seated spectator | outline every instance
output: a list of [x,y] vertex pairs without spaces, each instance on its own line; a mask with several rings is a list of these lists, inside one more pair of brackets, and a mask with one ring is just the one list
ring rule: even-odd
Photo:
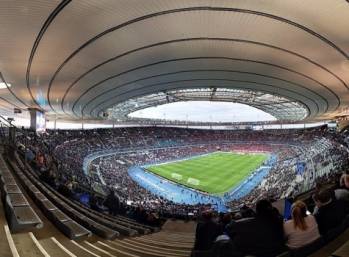
[[301,201],[296,201],[292,206],[291,213],[292,219],[284,223],[284,230],[286,241],[286,245],[290,248],[298,248],[308,244],[314,241],[320,237],[317,224],[314,216],[306,214],[307,210],[305,203]]
[[207,211],[202,213],[202,221],[197,224],[195,239],[194,250],[210,250],[212,247],[215,240],[218,236],[222,234],[222,229],[220,225],[213,221],[213,214],[211,211]]
[[40,174],[39,178],[46,183],[52,187],[55,187],[56,185],[56,177],[54,173],[51,169],[47,169],[49,170],[45,170]]
[[349,201],[349,174],[343,174],[340,179],[340,188],[336,189],[335,192],[335,196],[337,200]]
[[68,198],[73,198],[74,194],[72,188],[72,183],[68,181],[66,183],[62,184],[60,184],[58,188],[58,192],[62,194],[64,196]]
[[317,207],[318,207],[318,211],[315,215],[316,220],[318,224],[320,235],[324,235],[330,230],[340,225],[348,213],[348,204],[340,200],[333,200],[331,196],[331,192],[328,190],[322,190],[314,196],[314,200]]
[[232,239],[235,246],[242,256],[249,254],[260,257],[272,257],[277,255],[285,249],[283,237],[283,222],[282,217],[276,209],[272,207],[271,203],[267,200],[258,200],[256,207],[256,217],[244,219],[232,222],[229,226],[229,234]]

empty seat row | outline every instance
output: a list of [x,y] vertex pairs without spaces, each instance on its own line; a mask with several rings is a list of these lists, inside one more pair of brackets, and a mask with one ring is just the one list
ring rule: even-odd
[[73,208],[66,203],[58,193],[57,195],[50,190],[33,175],[34,174],[29,173],[25,166],[16,153],[15,157],[17,164],[23,173],[34,185],[28,190],[34,191],[31,193],[38,194],[37,197],[44,197],[50,200],[58,208],[55,212],[57,215],[62,214],[70,218],[90,231],[99,236],[106,239],[113,239],[119,236],[119,232],[111,228],[99,223]]
[[30,205],[25,196],[18,185],[12,174],[9,170],[2,156],[0,154],[0,174],[1,178],[0,183],[1,198],[4,204],[6,217],[8,221],[9,226],[12,231],[17,231],[33,227],[38,228],[43,228],[43,223],[39,217]]
[[21,181],[26,190],[31,197],[37,205],[51,222],[64,234],[71,239],[74,239],[91,236],[91,232],[80,225],[74,221],[68,216],[60,210],[44,195],[41,192],[27,177],[17,166],[14,162],[10,160],[9,163],[12,167]]
[[119,216],[113,216],[109,215],[93,210],[82,204],[76,201],[74,201],[74,205],[75,204],[81,208],[92,213],[100,216],[107,220],[111,221],[112,222],[116,222],[116,223],[134,230],[141,234],[148,234],[152,232],[156,232],[160,230],[158,229],[160,228],[152,227],[135,222],[137,221],[124,219]]

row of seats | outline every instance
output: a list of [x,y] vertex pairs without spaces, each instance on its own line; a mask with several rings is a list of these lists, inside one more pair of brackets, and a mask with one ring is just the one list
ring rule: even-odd
[[154,227],[142,224],[139,223],[134,220],[131,219],[120,215],[114,216],[96,211],[89,208],[81,203],[77,201],[74,201],[75,204],[84,209],[90,212],[100,216],[106,219],[117,223],[128,227],[136,230],[141,234],[148,234],[151,232],[158,232],[160,229],[158,227]]
[[32,228],[39,228],[43,227],[43,223],[39,217],[30,205],[13,176],[9,170],[1,155],[0,157],[0,173],[1,179],[0,184],[1,198],[4,204],[6,216],[10,227],[12,231],[18,231],[23,229]]
[[29,173],[27,169],[16,153],[15,155],[16,163],[10,161],[14,167],[18,166],[21,170],[24,177],[22,178],[26,178],[35,186],[35,190],[39,190],[36,192],[34,191],[33,193],[40,193],[40,196],[48,199],[56,206],[57,206],[61,214],[63,214],[62,217],[68,217],[84,227],[87,230],[92,232],[97,235],[107,239],[113,239],[119,236],[119,232],[112,229],[104,225],[98,223],[77,210],[68,205],[68,204],[60,198],[64,198],[59,194],[57,195],[50,190],[42,183],[41,183],[37,177],[30,173]]
[[[119,216],[115,217],[92,210],[81,204],[76,201],[67,198],[58,193],[58,192],[48,185],[40,182],[38,176],[32,169],[29,164],[24,165],[23,163],[17,154],[15,154],[16,159],[17,163],[23,171],[28,173],[27,176],[33,180],[48,198],[56,200],[56,204],[60,208],[67,209],[69,215],[77,215],[76,211],[90,219],[97,222],[102,225],[115,231],[119,234],[119,233],[126,236],[134,236],[138,234],[149,234],[147,233],[158,231],[158,229],[156,228],[140,224],[132,220]],[[104,231],[99,231],[95,232],[95,233],[105,238],[111,239],[115,236],[102,232]],[[88,228],[90,226],[87,224]]]
[[23,186],[36,204],[50,221],[64,234],[71,239],[76,239],[91,236],[91,232],[83,227],[73,220],[59,209],[32,183],[30,179],[27,178],[27,174],[24,174],[12,160],[9,160],[9,163],[16,174],[20,180]]
[[134,236],[138,234],[146,234],[158,231],[158,228],[147,226],[136,222],[127,218],[120,216],[115,217],[95,211],[77,202],[72,200],[65,197],[60,194],[50,186],[44,183],[40,182],[38,176],[30,166],[29,164],[24,165],[17,153],[15,155],[17,163],[20,167],[28,172],[30,177],[36,181],[36,183],[39,183],[45,192],[54,194],[66,204],[73,208],[77,210],[82,214],[89,218],[94,220],[103,225],[113,229],[126,236]]

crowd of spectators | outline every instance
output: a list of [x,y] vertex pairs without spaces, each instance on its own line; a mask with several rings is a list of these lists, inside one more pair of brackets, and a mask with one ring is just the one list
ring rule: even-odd
[[[128,167],[177,159],[216,151],[273,152],[277,154],[277,162],[269,174],[260,185],[243,198],[230,203],[230,207],[252,206],[260,199],[265,197],[277,199],[284,197],[292,197],[305,189],[301,185],[308,183],[313,183],[343,170],[348,154],[342,147],[340,136],[329,132],[324,128],[300,130],[253,131],[209,130],[151,127],[137,127],[133,128],[104,129],[77,131],[49,131],[40,135],[27,131],[17,135],[17,145],[24,150],[26,158],[34,161],[39,171],[43,174],[42,179],[58,188],[62,193],[71,196],[71,192],[90,191],[90,204],[94,208],[103,210],[103,202],[100,197],[114,192],[120,202],[116,211],[112,209],[112,213],[118,212],[141,219],[147,216],[181,217],[198,214],[209,206],[192,206],[174,203],[169,199],[164,199],[152,194],[133,181],[128,175],[127,171]],[[90,164],[88,173],[84,173],[83,163],[86,156],[101,151],[114,152],[109,156],[97,158]],[[327,166],[331,165],[332,171],[318,175],[312,162],[316,163],[317,167]],[[305,162],[304,175],[299,177],[295,169],[299,162]]]
[[[349,224],[349,175],[345,175],[341,178],[341,182],[336,189],[318,188],[313,195],[315,207],[312,214],[309,210],[304,202],[300,200],[294,201],[291,207],[291,217],[286,220],[268,199],[260,199],[253,210],[248,208],[235,214],[227,214],[220,216],[210,211],[202,213],[201,219],[197,226],[193,256],[200,252],[209,252],[210,256],[221,257],[240,257],[248,255],[263,257],[271,257],[276,256],[286,251],[291,250],[296,251],[302,248],[320,245],[323,241],[328,240],[334,235],[339,233],[345,229]],[[334,192],[341,191],[340,197]],[[343,198],[343,192],[347,193]]]

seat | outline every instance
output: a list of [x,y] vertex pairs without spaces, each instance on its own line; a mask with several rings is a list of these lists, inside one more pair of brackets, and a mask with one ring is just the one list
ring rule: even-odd
[[53,219],[54,221],[65,222],[71,220],[71,218],[69,217],[61,211],[59,209],[55,209],[50,211],[49,210],[49,214]]
[[3,185],[17,185],[15,180],[12,175],[8,175],[6,176],[2,176],[1,178]]
[[90,226],[92,231],[96,234],[106,239],[111,240],[112,240],[119,236],[120,234],[116,231],[104,226],[93,221],[87,218],[86,220]]
[[9,214],[8,221],[9,219],[9,224],[12,231],[18,231],[23,229],[35,227],[36,228],[41,228],[43,227],[43,223],[34,211],[30,206],[22,206],[14,207],[7,204],[6,208],[8,209],[7,213]]
[[21,192],[20,188],[16,185],[4,185],[4,192],[7,194],[16,194],[14,193],[20,194]]
[[40,201],[40,203],[38,204],[42,205],[43,209],[48,210],[46,211],[51,211],[57,209],[57,207],[51,203],[52,202],[47,199],[44,200]]
[[27,183],[30,183],[29,190],[29,192],[30,190],[32,194],[39,193],[40,193],[39,189],[35,186],[28,180],[29,182]]
[[35,199],[37,199],[39,201],[43,201],[47,199],[45,195],[40,192],[38,192],[34,194]]
[[7,196],[8,200],[11,204],[13,207],[24,206],[29,206],[29,204],[27,200],[26,199],[23,194],[8,194]]
[[80,225],[74,221],[72,220],[68,220],[70,221],[62,222],[61,224],[57,224],[57,227],[66,235],[71,239],[75,239],[83,237],[87,237],[91,236],[91,232]]

